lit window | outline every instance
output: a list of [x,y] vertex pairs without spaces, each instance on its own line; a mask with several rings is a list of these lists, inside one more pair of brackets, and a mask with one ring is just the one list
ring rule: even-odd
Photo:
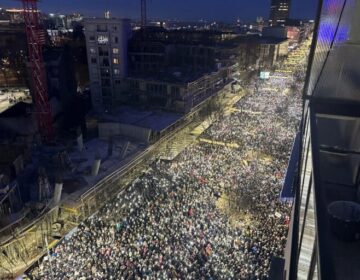
[[114,64],[119,64],[119,59],[118,58],[114,58],[113,61]]
[[113,54],[118,54],[119,53],[119,49],[117,48],[113,48]]
[[95,48],[90,48],[90,52],[91,54],[95,54],[96,52]]
[[120,76],[120,70],[118,69],[114,69],[114,75],[118,76],[119,74]]

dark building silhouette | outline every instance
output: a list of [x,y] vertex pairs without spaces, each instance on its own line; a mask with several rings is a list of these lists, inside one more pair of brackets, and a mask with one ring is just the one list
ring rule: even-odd
[[270,25],[283,25],[289,17],[290,12],[291,0],[271,0],[270,14],[270,18],[269,19]]

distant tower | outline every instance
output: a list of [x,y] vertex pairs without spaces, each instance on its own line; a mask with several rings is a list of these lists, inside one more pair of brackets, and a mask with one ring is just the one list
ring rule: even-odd
[[147,25],[147,13],[146,4],[146,0],[141,0],[141,26],[144,27]]

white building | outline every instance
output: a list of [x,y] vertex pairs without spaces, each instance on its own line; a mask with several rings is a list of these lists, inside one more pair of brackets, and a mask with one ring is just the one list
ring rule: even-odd
[[87,48],[88,64],[92,104],[95,111],[100,112],[111,107],[114,98],[116,94],[120,89],[122,81],[127,75],[127,49],[128,41],[131,35],[131,29],[130,20],[126,19],[106,18],[90,18],[84,20],[86,42]]

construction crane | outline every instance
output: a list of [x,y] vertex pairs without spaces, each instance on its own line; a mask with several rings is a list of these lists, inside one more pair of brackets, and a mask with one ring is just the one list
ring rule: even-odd
[[31,71],[30,71],[32,86],[31,88],[36,117],[39,131],[43,141],[48,144],[54,143],[54,133],[52,123],[52,115],[48,95],[47,81],[43,56],[43,46],[45,42],[45,36],[44,32],[40,26],[39,12],[37,6],[38,0],[21,0],[23,7],[24,20],[25,24],[28,49],[28,57]]
[[141,26],[144,27],[147,25],[147,13],[146,4],[146,0],[141,0]]

